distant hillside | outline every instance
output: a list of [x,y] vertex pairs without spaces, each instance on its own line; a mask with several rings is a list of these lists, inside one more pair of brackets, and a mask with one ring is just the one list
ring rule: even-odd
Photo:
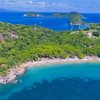
[[70,19],[69,20],[69,24],[74,25],[81,25],[85,23],[81,20],[85,17],[80,14],[81,13],[75,12],[70,12],[68,13],[55,13],[51,16],[53,17],[66,18]]

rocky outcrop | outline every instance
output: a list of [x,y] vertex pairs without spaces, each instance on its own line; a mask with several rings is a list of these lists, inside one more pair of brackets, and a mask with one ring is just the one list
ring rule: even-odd
[[93,37],[92,33],[88,32],[85,33],[88,38],[93,38]]
[[8,32],[8,37],[11,38],[18,38],[18,36],[16,32]]
[[0,41],[3,41],[4,39],[4,35],[3,37],[2,33],[0,33]]
[[3,84],[10,83],[12,83],[10,82],[15,83],[17,76],[21,75],[25,72],[25,68],[14,68],[10,70],[8,74],[9,75],[2,77],[4,76],[0,76],[0,84]]

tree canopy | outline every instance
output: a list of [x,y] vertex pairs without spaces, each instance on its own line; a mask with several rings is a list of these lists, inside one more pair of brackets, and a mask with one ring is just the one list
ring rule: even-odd
[[[86,31],[71,31],[57,32],[44,28],[36,26],[15,25],[14,25],[7,23],[0,23],[0,35],[1,33],[0,42],[0,75],[4,75],[7,73],[8,69],[14,67],[15,65],[19,65],[25,62],[30,61],[37,60],[43,58],[51,58],[49,59],[56,58],[61,58],[63,59],[67,57],[73,57],[78,56],[76,57],[82,58],[86,56],[96,56],[100,57],[100,36],[96,37],[92,39],[88,38],[84,33]],[[97,31],[99,31],[98,29]]]

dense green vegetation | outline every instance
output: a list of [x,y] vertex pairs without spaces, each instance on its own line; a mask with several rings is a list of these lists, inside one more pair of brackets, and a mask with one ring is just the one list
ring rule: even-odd
[[[71,32],[73,31],[56,32],[48,29],[35,26],[34,26],[14,25],[6,23],[0,23],[0,75],[4,75],[7,73],[8,69],[16,65],[20,65],[22,63],[29,61],[38,60],[41,58],[61,58],[63,59],[67,57],[73,57],[77,56],[80,58],[82,58],[87,55],[88,56],[96,56],[100,57],[100,36],[94,37],[93,39],[89,39],[84,33],[86,31],[80,31]],[[96,30],[99,31],[99,30],[100,29]]]

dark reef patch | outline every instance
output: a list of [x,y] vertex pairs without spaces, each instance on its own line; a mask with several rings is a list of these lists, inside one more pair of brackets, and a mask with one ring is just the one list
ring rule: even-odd
[[27,87],[22,90],[22,91],[15,93],[8,98],[7,100],[100,100],[100,80],[94,80],[86,78],[87,79],[83,79],[75,77],[73,78],[63,78],[55,79],[51,82],[50,82],[46,80],[42,80],[41,82],[37,82],[32,85],[31,87]]

